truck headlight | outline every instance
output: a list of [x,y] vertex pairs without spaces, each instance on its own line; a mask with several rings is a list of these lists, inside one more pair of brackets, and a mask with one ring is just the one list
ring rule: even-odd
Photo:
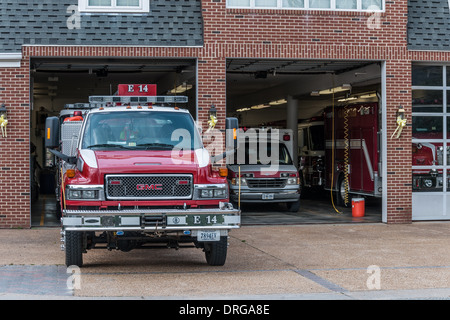
[[[232,178],[231,183],[233,185],[239,185],[239,178]],[[247,183],[246,178],[240,178],[241,187],[242,186],[247,186]]]
[[227,185],[225,184],[216,184],[212,185],[195,185],[195,199],[224,199],[228,198],[228,192]]
[[295,177],[291,177],[293,178],[289,178],[288,177],[287,182],[288,185],[292,185],[299,184],[299,178]]
[[67,200],[104,200],[103,186],[98,186],[94,185],[90,186],[80,186],[68,185],[66,189],[66,194]]

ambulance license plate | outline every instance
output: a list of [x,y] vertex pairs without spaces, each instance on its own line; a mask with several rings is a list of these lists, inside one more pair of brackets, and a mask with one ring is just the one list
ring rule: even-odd
[[210,231],[205,230],[203,231],[198,231],[197,237],[197,241],[219,241],[220,239],[220,230]]
[[274,194],[272,193],[268,193],[266,194],[262,194],[262,200],[273,200],[274,198]]

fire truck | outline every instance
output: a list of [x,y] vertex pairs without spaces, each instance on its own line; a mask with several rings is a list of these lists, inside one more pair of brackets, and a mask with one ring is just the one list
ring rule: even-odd
[[293,163],[292,156],[293,145],[292,136],[292,130],[284,129],[260,128],[249,128],[244,132],[240,132],[237,151],[234,155],[233,163],[228,166],[230,189],[230,200],[240,208],[240,203],[284,203],[288,211],[293,212],[298,212],[300,205],[300,182],[297,169]]
[[[337,200],[338,204],[346,206],[350,204],[348,193],[367,196],[382,197],[381,145],[380,115],[378,102],[335,107],[334,118],[330,107],[325,111],[326,158],[327,187],[337,191]],[[414,168],[414,166],[429,166],[442,164],[443,152],[442,144],[436,143],[418,143],[412,142],[412,187],[414,191],[442,191],[443,184],[442,177],[437,170],[423,169]],[[443,128],[436,128],[426,123],[421,123],[414,117],[413,122],[413,139],[433,139],[441,133]],[[334,138],[332,134],[333,121],[334,119]],[[422,120],[426,122],[426,118]]]
[[368,196],[381,197],[382,193],[380,143],[381,133],[379,129],[380,117],[377,103],[365,103],[334,107],[334,114],[332,107],[326,109],[324,117],[325,141],[325,155],[326,181],[325,188],[335,190],[337,194],[337,205],[348,206],[350,202],[349,193]]
[[[61,182],[58,191],[61,207],[61,232],[66,265],[82,266],[84,253],[91,249],[104,248],[110,250],[128,251],[139,248],[167,247],[172,248],[196,247],[203,249],[208,264],[213,266],[225,264],[228,245],[228,232],[240,227],[240,211],[230,204],[226,170],[213,168],[211,157],[200,136],[200,131],[189,112],[177,106],[188,101],[186,96],[155,96],[146,84],[131,85],[119,85],[119,95],[89,97],[89,110],[83,114],[62,122],[58,117],[49,117],[46,121],[45,145],[59,160]],[[237,118],[226,118],[226,129],[236,131]]]
[[302,188],[302,194],[308,190],[319,189],[323,188],[325,182],[324,171],[325,146],[324,133],[324,122],[322,117],[315,117],[298,124],[298,145],[299,167],[299,175]]

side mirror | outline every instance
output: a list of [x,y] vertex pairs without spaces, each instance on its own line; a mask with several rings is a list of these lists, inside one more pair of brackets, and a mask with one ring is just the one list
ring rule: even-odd
[[59,121],[58,117],[49,117],[46,119],[45,134],[45,147],[51,149],[60,147],[59,146]]
[[63,154],[55,149],[60,147],[59,138],[59,121],[58,117],[49,117],[46,119],[45,138],[45,147],[48,148],[51,153],[65,161],[71,164],[76,164],[76,157],[71,157]]
[[226,157],[232,156],[237,148],[238,134],[238,120],[239,119],[230,117],[231,118],[226,118],[226,124],[225,141],[226,149],[224,153],[217,155],[211,158],[211,161],[214,163],[219,161],[225,158]]

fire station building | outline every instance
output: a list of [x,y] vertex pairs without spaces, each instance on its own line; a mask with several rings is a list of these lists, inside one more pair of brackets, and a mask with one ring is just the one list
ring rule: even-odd
[[[225,116],[237,116],[241,126],[277,125],[297,131],[298,122],[322,115],[326,107],[347,103],[377,102],[379,111],[379,126],[375,131],[378,141],[378,163],[371,165],[380,178],[379,191],[380,195],[379,220],[385,223],[407,223],[426,220],[448,220],[450,216],[450,148],[448,100],[450,96],[450,28],[446,22],[450,16],[449,3],[424,0],[395,1],[381,0],[84,0],[63,0],[32,1],[19,0],[0,3],[0,118],[2,130],[0,137],[0,228],[31,227],[32,203],[40,194],[54,194],[50,169],[46,167],[46,152],[43,145],[45,117],[59,115],[65,104],[87,102],[90,95],[113,95],[120,83],[157,83],[157,95],[180,94],[189,96],[188,108],[195,119],[206,127],[211,109],[217,110],[218,127],[223,130]],[[429,179],[414,179],[417,172],[427,175]],[[294,142],[300,143],[295,133]],[[293,157],[297,164],[297,153]]]

